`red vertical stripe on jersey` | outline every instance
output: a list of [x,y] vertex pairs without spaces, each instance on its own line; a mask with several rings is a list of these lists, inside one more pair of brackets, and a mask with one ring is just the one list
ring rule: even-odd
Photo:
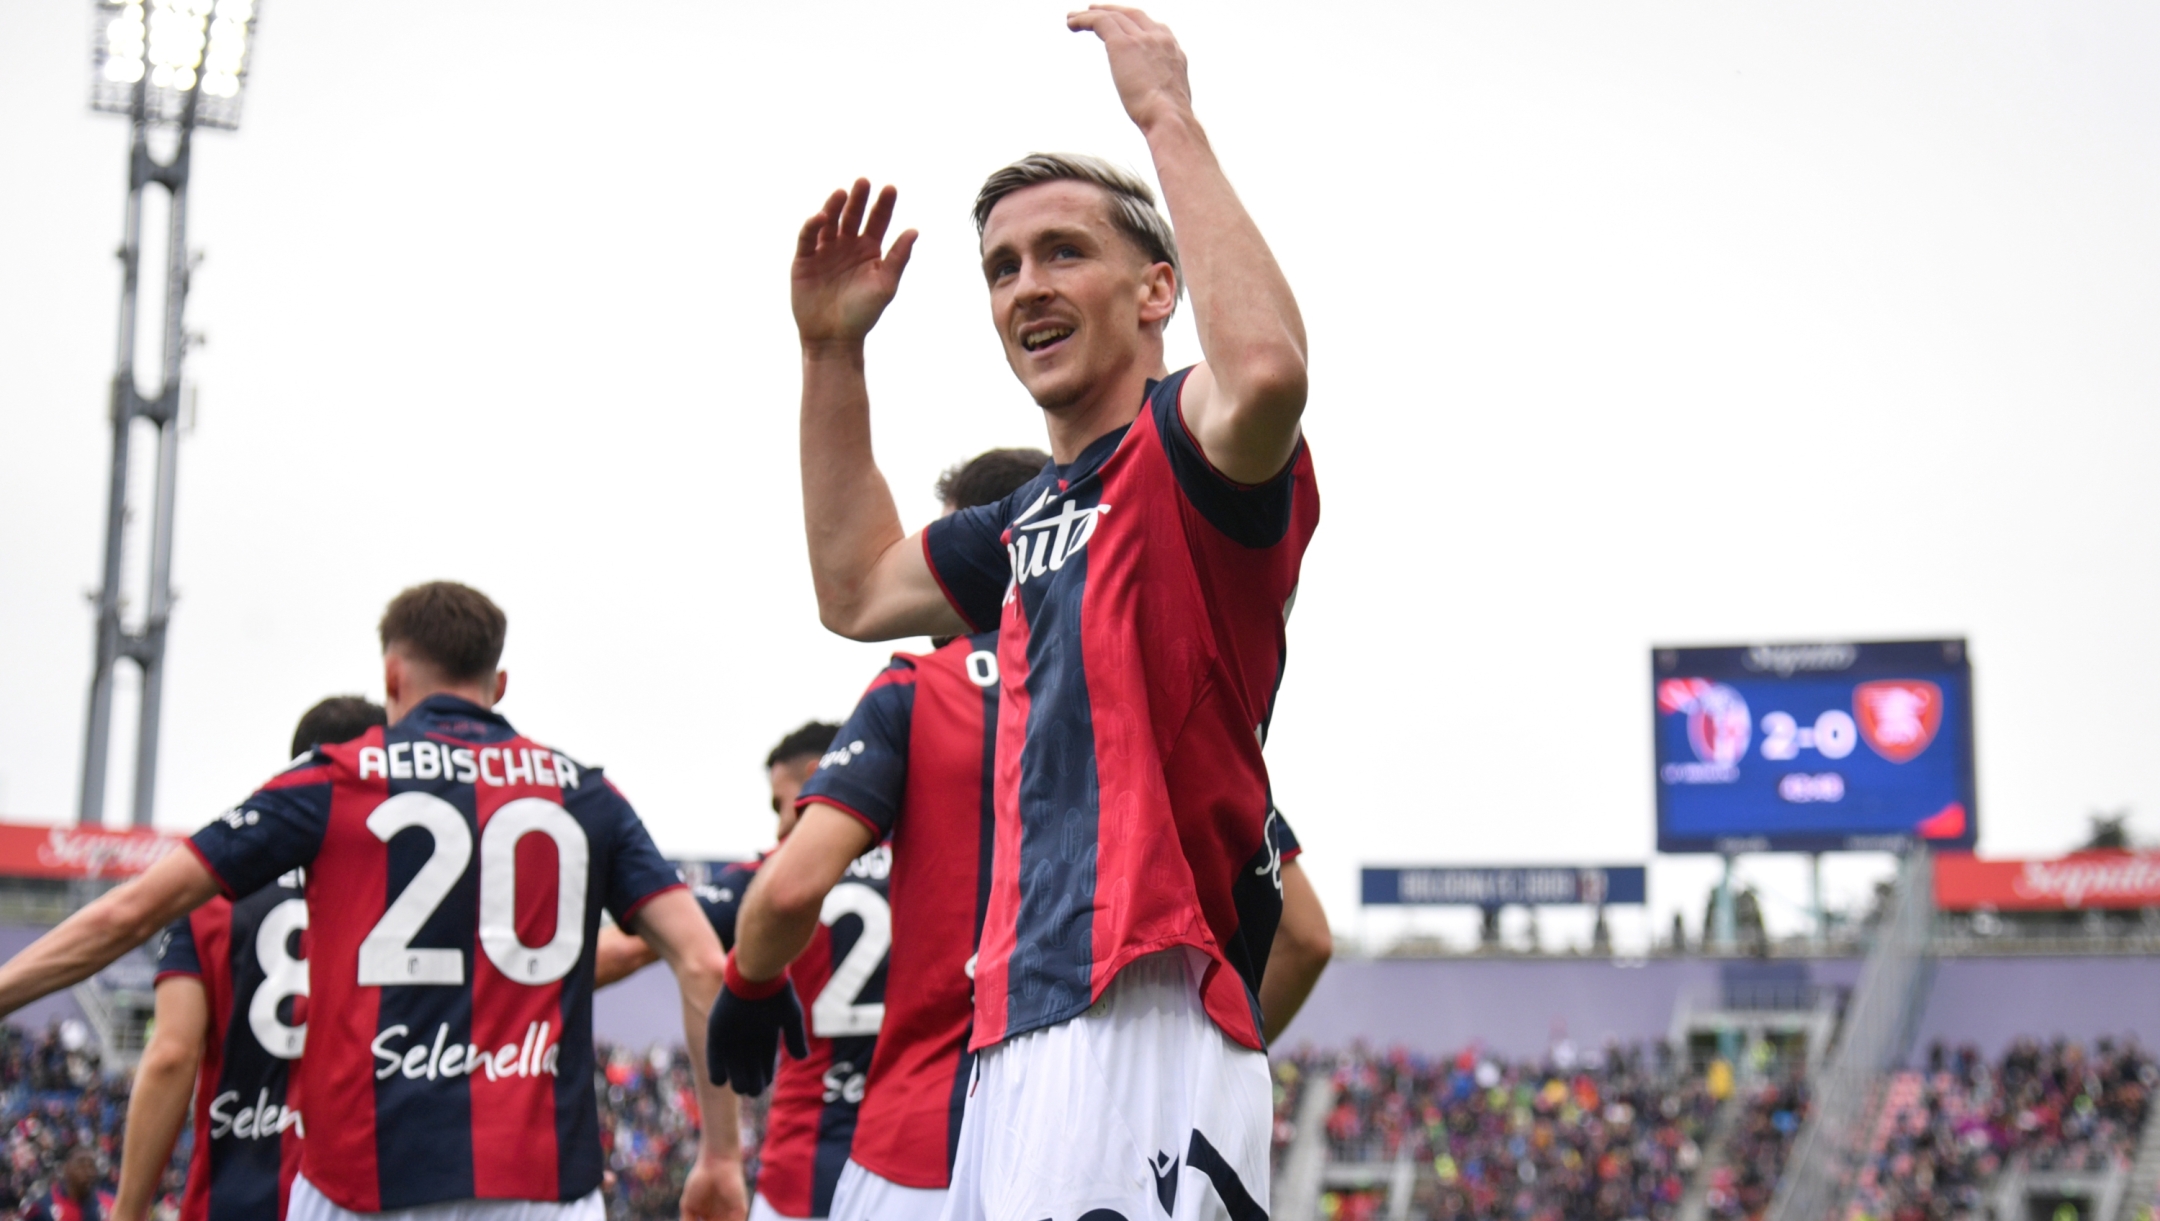
[[[232,903],[219,896],[188,916],[207,1004],[203,1053],[194,1092],[195,1131],[200,1134],[210,1132],[209,1109],[223,1072],[226,1037],[232,1015],[232,981],[230,947]],[[209,1159],[211,1141],[199,1135],[191,1155],[181,1212],[181,1221],[209,1221],[211,1167]]]
[[[824,1105],[824,1078],[833,1061],[833,1046],[829,1040],[811,1037],[808,1057],[799,1061],[783,1052],[769,1107],[756,1189],[783,1217],[806,1218],[813,1214],[819,1125]],[[820,922],[806,948],[787,970],[805,1008],[806,1030],[815,1033],[814,1005],[833,969],[831,929]]]
[[996,825],[991,892],[977,958],[975,1024],[970,1046],[976,1050],[1002,1040],[1007,1028],[1009,965],[1015,947],[1020,901],[1018,872],[1022,823],[1018,806],[1021,757],[1031,705],[1027,688],[1029,627],[1021,598],[1009,592],[999,642],[1000,703],[995,770]]
[[[477,940],[473,947],[472,1043],[493,1055],[496,1071],[492,1078],[486,1070],[466,1076],[470,1091],[474,1189],[476,1197],[551,1200],[560,1196],[554,1076],[546,1071],[546,1049],[560,1043],[563,1025],[561,981],[529,986],[504,976]],[[533,940],[539,921],[527,917],[532,908],[544,908],[551,937],[560,870],[552,867],[537,877],[527,873],[527,866],[541,864],[540,849],[525,846],[546,836],[529,832],[517,846],[516,925],[525,945],[543,945],[547,939]],[[561,804],[561,788],[524,782],[513,786],[476,786],[476,861],[489,821],[500,808],[519,798],[534,797]],[[531,775],[530,756],[541,750],[520,737],[498,748],[507,756],[521,752],[519,774]],[[549,841],[545,861],[552,866],[556,856]],[[547,1134],[537,1146],[532,1139],[538,1132]],[[507,775],[507,762],[494,765]]]
[[903,804],[894,826],[890,900],[896,936],[889,951],[885,1011],[852,1146],[850,1159],[890,1182],[909,1187],[941,1191],[949,1186],[947,1153],[955,1133],[954,1081],[964,1063],[972,1001],[965,967],[974,947],[983,864],[985,774],[985,691],[967,674],[968,645],[964,639],[923,658],[918,665]]
[[[1163,850],[1179,837],[1145,823],[1175,809],[1166,792],[1163,763],[1175,749],[1190,708],[1155,707],[1155,697],[1174,688],[1165,683],[1147,684],[1148,668],[1115,655],[1130,646],[1116,619],[1126,608],[1153,603],[1164,608],[1162,632],[1186,632],[1207,621],[1197,580],[1163,581],[1161,571],[1143,571],[1147,553],[1139,546],[1090,547],[1081,621],[1081,640],[1098,784],[1091,999],[1099,998],[1118,972],[1139,956],[1183,943],[1216,949],[1215,938],[1195,910],[1154,900],[1157,895],[1191,893],[1194,869],[1185,852]],[[1153,539],[1180,538],[1182,495],[1162,450],[1152,411],[1142,411],[1121,448],[1105,465],[1100,500],[1115,507],[1120,536]],[[1171,639],[1161,653],[1204,675],[1209,644],[1203,639]]]
[[[377,772],[375,778],[333,785],[330,815],[317,859],[339,862],[336,870],[309,869],[307,892],[310,911],[346,913],[341,919],[312,919],[306,941],[311,966],[308,1043],[318,1054],[303,1056],[288,1079],[300,1084],[310,1109],[320,1116],[303,1145],[302,1172],[329,1198],[351,1211],[380,1212],[374,1072],[375,1057],[365,1054],[377,1034],[380,989],[359,986],[352,964],[358,963],[360,944],[388,906],[388,846],[365,825],[368,816],[387,795],[387,781]],[[324,751],[342,762],[338,775],[358,777],[357,750],[382,748],[383,731],[378,728],[357,740]]]

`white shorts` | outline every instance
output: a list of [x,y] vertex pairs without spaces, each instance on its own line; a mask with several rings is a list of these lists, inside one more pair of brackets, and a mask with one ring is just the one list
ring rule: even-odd
[[791,1218],[779,1212],[761,1192],[754,1192],[749,1205],[747,1221],[826,1221],[826,1218]]
[[1006,1040],[982,1052],[964,1118],[944,1221],[1110,1221],[1104,1210],[1125,1221],[1263,1221],[1268,1206],[1272,1099],[1266,1056],[1229,1040],[1204,1012],[1197,985],[1209,960],[1197,950],[1176,950],[1139,959],[1121,972],[1098,1002],[1078,1018]]
[[830,1212],[830,1221],[939,1221],[949,1194],[947,1190],[906,1187],[888,1180],[850,1159],[845,1164],[835,1190]]
[[605,1208],[599,1189],[573,1201],[537,1201],[506,1199],[464,1199],[374,1213],[355,1212],[334,1203],[303,1176],[294,1178],[285,1221],[515,1221],[605,1221]]

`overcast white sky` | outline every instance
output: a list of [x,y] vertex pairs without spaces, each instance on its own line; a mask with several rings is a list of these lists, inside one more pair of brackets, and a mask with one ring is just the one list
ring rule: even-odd
[[[1310,434],[1326,506],[1299,600],[1270,762],[1325,901],[1348,930],[1360,862],[1636,862],[1653,849],[1648,647],[1661,643],[1968,635],[1977,672],[1981,850],[2002,855],[2067,849],[2092,810],[2130,808],[2139,834],[2160,837],[2160,566],[2151,474],[2160,455],[2160,9],[2135,3],[1290,5],[1162,2],[1190,53],[1199,113],[1300,295],[1314,346]],[[184,446],[159,824],[192,830],[278,767],[295,717],[322,694],[381,691],[372,624],[399,587],[444,576],[488,590],[510,613],[508,716],[614,776],[673,854],[744,854],[770,842],[760,763],[772,740],[805,717],[843,715],[885,654],[817,627],[797,514],[795,354],[784,277],[793,231],[830,188],[859,174],[894,183],[923,244],[870,350],[880,456],[911,524],[929,518],[936,471],[989,445],[1041,443],[1040,417],[1002,364],[976,273],[966,204],[985,172],[1030,149],[1090,150],[1148,168],[1092,40],[1065,33],[1058,4],[331,3],[271,0],[261,27],[243,131],[202,137],[193,198],[200,416]],[[76,801],[104,496],[126,124],[88,111],[88,3],[0,3],[0,814],[66,821]],[[1714,862],[1684,857],[1654,867],[1652,918],[1700,910]],[[1806,897],[1796,862],[1744,861],[1786,927]],[[1832,898],[1858,896],[1880,862],[1835,861]],[[1172,365],[1198,358],[1189,322],[1173,333]]]

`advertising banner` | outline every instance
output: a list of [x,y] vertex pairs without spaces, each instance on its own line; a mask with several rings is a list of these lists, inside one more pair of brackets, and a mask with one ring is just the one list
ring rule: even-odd
[[1467,906],[1640,904],[1646,901],[1646,869],[1642,866],[1535,866],[1527,867],[1438,867],[1366,868],[1362,870],[1362,902],[1367,905],[1463,905]]
[[142,872],[181,844],[181,837],[148,830],[115,831],[101,827],[32,825],[0,823],[0,877],[70,879],[131,877]]
[[1939,848],[1970,848],[1977,838],[1970,664],[1962,640],[1654,649],[1652,690],[1659,852],[1898,850],[1920,840]]
[[2088,852],[2053,860],[1984,860],[1961,854],[1944,854],[1935,860],[1934,871],[1937,906],[1945,910],[2052,911],[2160,907],[2160,852]]

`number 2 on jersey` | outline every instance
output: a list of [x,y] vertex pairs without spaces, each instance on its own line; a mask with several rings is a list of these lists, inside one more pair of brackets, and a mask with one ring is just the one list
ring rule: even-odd
[[[490,818],[480,837],[479,940],[490,961],[511,980],[534,987],[566,977],[582,955],[588,845],[582,827],[558,804],[530,796],[507,803]],[[463,814],[438,795],[412,791],[394,795],[376,807],[367,820],[368,830],[385,843],[410,826],[425,829],[432,839],[431,855],[387,909],[359,947],[356,981],[363,986],[464,984],[464,953],[459,949],[414,947],[411,943],[465,873],[473,857],[473,837]],[[515,929],[516,846],[527,833],[545,834],[555,844],[558,867],[555,935],[543,946],[526,946]]]
[[837,964],[811,1008],[811,1033],[823,1039],[877,1034],[886,1008],[882,1002],[860,1002],[860,997],[880,964],[884,961],[891,944],[891,921],[888,901],[872,887],[859,882],[843,882],[828,892],[820,914],[821,923],[829,927],[846,915],[858,916],[862,928],[845,958]]

